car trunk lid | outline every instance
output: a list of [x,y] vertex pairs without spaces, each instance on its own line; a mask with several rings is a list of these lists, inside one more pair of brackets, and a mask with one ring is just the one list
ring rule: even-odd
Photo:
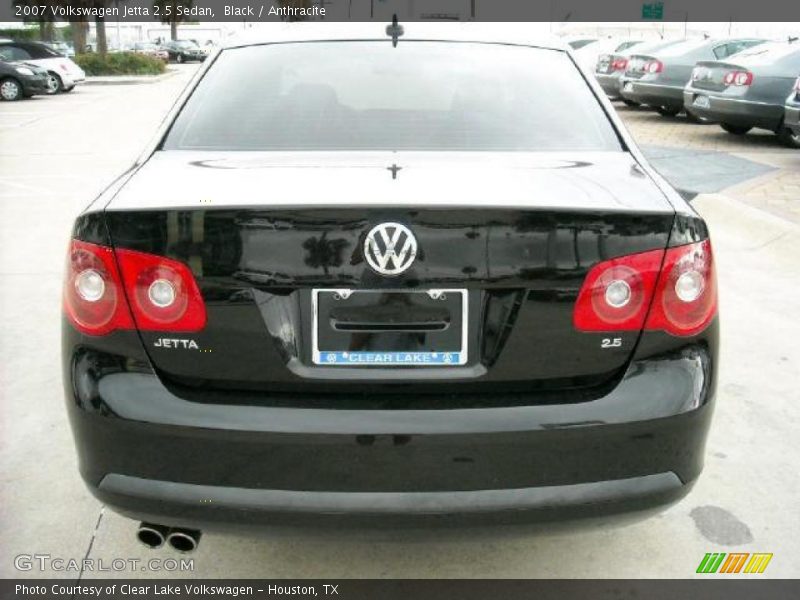
[[[604,334],[578,332],[573,325],[573,305],[588,270],[601,260],[666,247],[675,211],[627,152],[555,153],[201,153],[172,151],[156,153],[107,206],[106,219],[114,247],[164,255],[184,262],[192,269],[206,304],[209,319],[203,331],[188,335],[141,332],[148,354],[165,379],[179,384],[257,389],[266,394],[321,394],[370,389],[376,394],[438,392],[475,391],[484,386],[493,390],[574,389],[603,384],[623,370],[638,340],[638,331],[620,333],[618,345],[603,349]],[[388,368],[381,365],[333,366],[314,363],[314,338],[335,320],[357,326],[364,321],[447,323],[464,329],[466,357],[452,364]],[[392,278],[377,273],[364,258],[365,235],[383,223],[402,223],[412,231],[419,245],[413,266]],[[364,298],[328,311],[323,323],[314,309],[316,290],[331,290],[320,302],[335,303],[333,293],[372,290],[400,295],[383,299],[401,312],[376,307]],[[352,331],[331,341],[345,351],[364,332]],[[450,299],[438,305],[430,296],[408,295],[445,290]],[[190,338],[195,347],[168,340]]]

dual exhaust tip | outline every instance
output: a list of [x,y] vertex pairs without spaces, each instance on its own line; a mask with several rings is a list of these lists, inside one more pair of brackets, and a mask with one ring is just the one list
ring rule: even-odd
[[175,550],[182,553],[188,553],[192,552],[198,547],[202,533],[197,530],[178,528],[171,528],[160,525],[148,523],[141,523],[137,531],[137,538],[140,543],[151,549],[156,549],[161,547],[166,543]]

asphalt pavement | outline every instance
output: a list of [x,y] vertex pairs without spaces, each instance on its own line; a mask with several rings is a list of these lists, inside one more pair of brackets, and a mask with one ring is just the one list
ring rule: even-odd
[[[691,577],[706,552],[766,552],[775,554],[763,577],[798,577],[800,546],[800,446],[796,443],[799,417],[800,321],[795,317],[800,277],[800,226],[790,218],[791,190],[779,210],[771,210],[773,194],[742,190],[742,177],[734,178],[738,193],[728,193],[727,170],[707,175],[717,184],[700,190],[693,203],[710,224],[718,264],[722,326],[722,354],[716,413],[707,450],[705,472],[687,499],[644,521],[598,520],[574,524],[455,531],[345,532],[339,534],[254,532],[204,535],[190,571],[149,571],[144,561],[179,557],[170,549],[149,551],[134,541],[135,523],[112,513],[89,495],[78,476],[74,449],[63,406],[60,367],[60,279],[72,220],[93,196],[133,161],[195,68],[187,65],[172,77],[147,85],[82,86],[71,94],[0,104],[0,457],[0,577],[335,577]],[[743,180],[790,189],[800,172],[800,152],[782,149],[769,135],[759,135],[729,140],[715,126],[694,126],[641,111],[619,111],[645,145],[722,153],[718,159],[741,172],[740,159],[759,164]],[[114,559],[142,560],[138,567],[98,572],[43,570],[17,558],[38,554],[68,560],[101,559],[107,569]],[[670,152],[661,152],[662,170],[691,168],[668,161]],[[689,127],[686,142],[674,131]]]

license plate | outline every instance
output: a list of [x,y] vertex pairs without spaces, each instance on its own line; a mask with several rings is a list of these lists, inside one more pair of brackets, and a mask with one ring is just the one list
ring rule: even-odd
[[633,90],[633,84],[630,82],[626,82],[623,87],[623,91],[628,92],[632,92]]
[[701,95],[697,95],[694,100],[693,105],[702,108],[710,108],[710,102],[708,97]]
[[467,363],[468,294],[466,289],[408,290],[379,290],[313,289],[312,294],[312,362],[317,365],[358,367],[405,366],[417,367],[432,366],[442,367],[463,365]]

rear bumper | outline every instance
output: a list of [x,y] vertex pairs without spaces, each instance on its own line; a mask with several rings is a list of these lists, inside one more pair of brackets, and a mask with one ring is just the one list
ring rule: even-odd
[[21,77],[19,78],[25,94],[28,95],[45,94],[47,91],[47,76],[44,75],[40,77]]
[[[698,116],[710,119],[715,122],[739,126],[760,128],[773,131],[777,130],[784,116],[784,106],[738,99],[726,98],[702,90],[686,89],[683,94],[684,106]],[[709,106],[705,108],[698,107],[693,103],[698,95],[708,96]]]
[[791,103],[785,105],[784,125],[796,133],[800,133],[800,103]]
[[273,490],[189,484],[136,478],[114,474],[108,475],[94,492],[96,496],[122,514],[138,520],[194,528],[213,529],[225,524],[235,526],[266,525],[312,527],[341,526],[411,526],[445,524],[496,524],[597,516],[656,508],[679,500],[690,490],[693,482],[685,484],[672,472],[622,479],[578,484],[508,489],[438,492],[326,492]]
[[623,78],[620,83],[620,93],[623,98],[642,104],[672,108],[683,107],[683,87],[679,87],[643,82],[631,79]]
[[86,356],[65,366],[67,402],[84,480],[93,493],[112,508],[132,518],[185,527],[207,527],[222,524],[340,525],[353,522],[411,524],[424,520],[475,521],[560,519],[644,509],[675,501],[685,494],[702,469],[704,445],[712,411],[716,372],[713,349],[698,343],[675,353],[633,362],[617,386],[599,398],[575,403],[446,410],[347,410],[238,405],[226,397],[213,404],[188,401],[170,392],[153,372],[114,371],[106,355]]
[[611,99],[617,99],[621,98],[620,91],[621,72],[617,71],[615,73],[609,74],[603,74],[595,73],[596,79],[606,95]]

